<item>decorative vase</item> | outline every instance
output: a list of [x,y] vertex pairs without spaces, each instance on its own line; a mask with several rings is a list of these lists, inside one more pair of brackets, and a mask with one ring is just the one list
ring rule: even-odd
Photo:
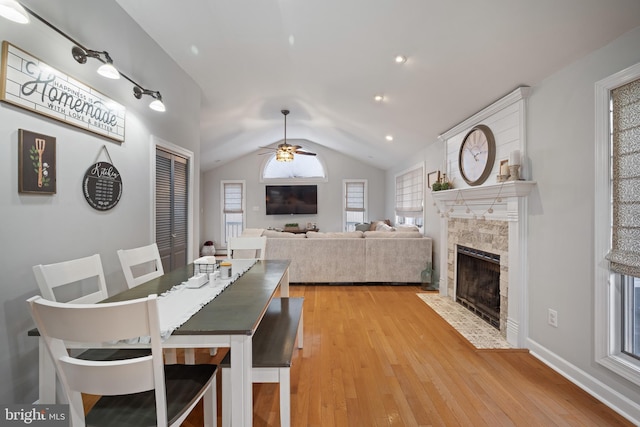
[[201,256],[215,256],[215,249],[213,241],[206,241],[203,246],[201,250]]

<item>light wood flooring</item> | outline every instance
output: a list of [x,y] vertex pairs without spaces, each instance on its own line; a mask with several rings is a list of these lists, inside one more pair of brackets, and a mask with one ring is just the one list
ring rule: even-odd
[[[415,295],[422,290],[416,286],[312,286],[292,285],[291,296],[304,296],[304,348],[296,351],[291,372],[291,426],[348,427],[398,426],[632,426],[629,422],[540,362],[524,350],[477,350]],[[279,426],[278,384],[254,384],[254,426]],[[202,426],[202,409],[197,407],[183,426]],[[214,363],[225,354],[225,350],[211,358],[206,351],[198,351],[197,361]]]

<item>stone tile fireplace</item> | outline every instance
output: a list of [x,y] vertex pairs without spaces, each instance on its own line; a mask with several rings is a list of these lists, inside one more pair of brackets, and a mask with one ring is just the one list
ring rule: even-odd
[[506,338],[508,305],[508,273],[509,269],[508,264],[509,255],[508,240],[508,223],[504,221],[451,218],[448,222],[448,245],[447,268],[447,294],[456,301],[458,281],[458,269],[459,247],[474,249],[496,255],[499,259],[499,308],[497,329],[501,332],[502,336]]
[[[492,254],[499,258],[499,318],[497,327],[512,347],[524,347],[526,334],[526,305],[523,299],[526,294],[526,198],[536,182],[526,181],[512,181],[499,184],[480,187],[449,190],[431,193],[441,213],[442,229],[441,241],[447,249],[447,256],[441,258],[440,269],[441,273],[440,294],[456,301],[458,246],[464,247]],[[485,212],[480,217],[476,212]],[[473,206],[473,211],[469,210],[469,205]]]
[[500,329],[501,317],[502,296],[500,290],[501,276],[500,255],[463,246],[458,244],[457,249],[455,297],[456,302],[469,310],[495,328]]

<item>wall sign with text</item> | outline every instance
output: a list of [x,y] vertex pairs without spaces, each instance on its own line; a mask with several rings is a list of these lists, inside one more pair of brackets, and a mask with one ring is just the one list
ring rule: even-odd
[[6,41],[2,41],[2,66],[0,82],[0,100],[61,121],[120,142],[124,142],[126,108],[92,88],[58,71]]
[[105,162],[97,162],[88,168],[83,179],[82,185],[85,198],[91,207],[97,210],[104,211],[109,210],[116,206],[121,197],[123,188],[121,175],[115,167],[111,163]]

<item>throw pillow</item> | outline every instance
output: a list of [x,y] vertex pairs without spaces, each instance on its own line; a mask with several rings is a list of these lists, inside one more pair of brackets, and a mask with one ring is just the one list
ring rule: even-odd
[[369,223],[363,223],[359,224],[356,224],[355,226],[355,230],[364,232],[365,231],[369,231],[371,226],[371,224]]
[[381,221],[377,224],[375,232],[376,231],[395,231],[395,229],[384,222]]

